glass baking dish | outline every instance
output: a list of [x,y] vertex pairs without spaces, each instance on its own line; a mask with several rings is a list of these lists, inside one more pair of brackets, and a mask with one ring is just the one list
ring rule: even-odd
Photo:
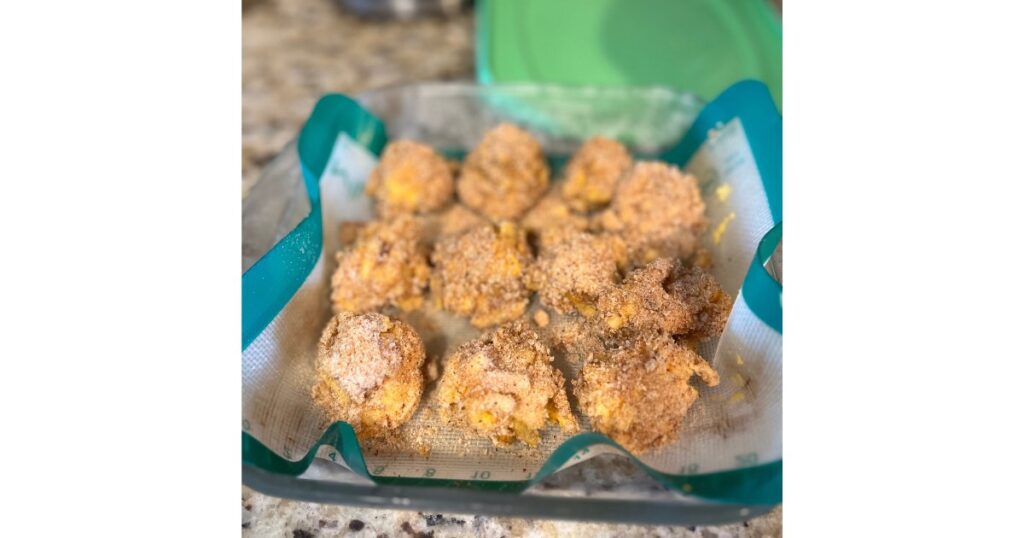
[[[317,443],[296,449],[273,450],[262,444],[249,419],[243,419],[243,482],[256,490],[281,497],[340,504],[451,512],[556,518],[700,525],[742,520],[767,512],[781,500],[781,436],[767,451],[772,457],[737,460],[736,468],[718,468],[702,474],[694,464],[671,473],[659,472],[632,456],[606,450],[588,459],[578,455],[602,444],[598,434],[582,434],[563,444],[544,464],[547,470],[528,481],[435,481],[374,473],[365,464],[361,449],[340,422],[322,435]],[[572,88],[530,85],[480,85],[429,83],[379,89],[359,95],[354,101],[384,123],[387,139],[406,138],[423,141],[458,159],[486,130],[502,121],[512,121],[527,128],[541,141],[555,173],[581,141],[596,134],[618,138],[640,158],[656,157],[684,164],[728,130],[720,119],[743,120],[752,160],[758,168],[767,161],[756,118],[744,109],[748,95],[760,95],[752,82],[706,106],[694,96],[662,88]],[[301,140],[296,140],[273,159],[243,199],[243,273],[247,273],[271,251],[314,216],[319,223],[319,200],[305,196],[311,172],[300,156]],[[690,494],[690,483],[704,485],[695,493],[747,487],[745,495],[702,496]],[[762,177],[773,221],[781,221],[781,200],[773,200],[774,188]],[[356,137],[356,142],[379,150],[382,140]],[[243,319],[243,350],[252,341]],[[775,247],[762,241],[756,248],[770,255]],[[769,259],[755,254],[751,272]],[[247,309],[245,280],[243,276],[243,318]],[[695,120],[711,127],[691,130]],[[739,167],[732,156],[725,166]],[[720,173],[707,166],[706,175]],[[750,278],[741,282],[745,293]],[[249,400],[244,394],[243,413]],[[247,371],[243,358],[243,380]]]

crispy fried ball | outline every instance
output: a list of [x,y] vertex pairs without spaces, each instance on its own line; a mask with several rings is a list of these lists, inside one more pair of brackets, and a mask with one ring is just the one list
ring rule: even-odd
[[523,231],[510,221],[496,226],[488,224],[470,230],[460,235],[445,237],[437,244],[432,256],[435,267],[431,280],[431,288],[441,307],[458,315],[470,317],[470,322],[477,327],[491,326],[520,317],[525,311],[530,297],[523,279],[533,259]]
[[569,234],[587,229],[589,224],[587,217],[574,213],[563,198],[557,191],[553,191],[540,200],[536,205],[527,212],[521,220],[521,224],[526,231],[536,237],[541,246],[555,242],[564,234]]
[[641,265],[660,257],[689,258],[698,246],[698,237],[707,227],[704,202],[701,197],[695,176],[682,173],[678,168],[659,162],[638,162],[619,183],[610,208],[596,217],[595,224],[602,229],[620,234],[628,246],[630,261],[635,265]]
[[575,432],[579,428],[569,406],[563,375],[552,365],[553,358],[549,350],[526,322],[518,320],[487,332],[480,337],[461,346],[448,360],[439,388],[440,414],[443,419],[490,438],[496,445],[506,445],[518,440],[535,447],[540,442],[540,431],[549,422],[559,425],[565,432]]
[[430,274],[426,251],[420,244],[421,228],[417,221],[410,216],[402,214],[386,222],[374,221],[359,230],[354,244],[335,255],[339,266],[331,277],[331,301],[334,312],[346,311],[357,313],[374,310],[391,304],[405,311],[415,310],[421,306]]
[[501,124],[488,132],[465,160],[456,187],[460,200],[468,206],[494,221],[518,218],[538,200],[547,189],[549,181],[549,169],[540,145],[529,133],[511,124]]
[[627,149],[620,143],[614,140],[602,137],[593,137],[582,145],[573,156],[566,168],[564,181],[562,185],[562,192],[570,207],[577,211],[585,212],[605,206],[611,201],[618,181],[632,167],[632,159]]
[[667,336],[652,336],[638,339],[630,345],[588,359],[574,383],[574,392],[579,402],[581,411],[590,418],[595,429],[607,435],[631,452],[640,453],[672,443],[679,438],[683,419],[691,405],[698,398],[698,391],[688,383],[694,373],[711,387],[719,383],[718,375],[710,365],[691,349],[677,345]]
[[536,262],[528,271],[527,286],[538,291],[541,302],[562,314],[578,311],[587,316],[592,315],[598,298],[618,282],[619,277],[613,253],[606,242],[589,233],[574,231],[554,244],[543,246]]
[[704,341],[721,335],[724,329],[733,305],[733,300],[721,287],[718,281],[709,273],[700,267],[676,264],[666,288],[669,294],[685,305],[693,315],[693,321],[684,336],[689,339],[697,341]]
[[456,203],[440,214],[440,228],[439,232],[441,236],[446,236],[457,235],[472,228],[478,227],[487,223],[488,221],[461,203]]
[[408,140],[401,140],[388,144],[377,167],[371,174],[366,185],[366,193],[377,200],[381,214],[388,215],[401,212],[408,213],[422,213],[439,209],[452,197],[454,189],[454,180],[449,163],[429,146]]
[[423,375],[421,369],[425,360],[424,344],[415,331],[407,324],[378,313],[354,314],[342,312],[332,318],[324,330],[319,343],[316,364],[316,382],[311,391],[312,398],[331,421],[344,421],[350,424],[360,437],[377,437],[396,429],[409,419],[415,411],[423,391]]

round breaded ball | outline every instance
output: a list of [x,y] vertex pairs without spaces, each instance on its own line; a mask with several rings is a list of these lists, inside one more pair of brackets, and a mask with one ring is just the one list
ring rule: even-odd
[[617,284],[619,277],[612,249],[597,237],[585,232],[568,232],[558,242],[543,245],[537,260],[528,273],[527,285],[538,292],[541,302],[562,314],[578,311],[585,315],[592,315],[599,297]]
[[594,355],[587,359],[574,384],[574,393],[578,400],[582,412],[589,417],[596,430],[607,435],[625,448],[637,454],[672,443],[680,438],[683,419],[698,395],[697,390],[688,383],[692,375],[697,375],[711,387],[719,383],[718,373],[692,349],[677,345],[666,336],[650,336],[613,350],[606,354]]
[[512,222],[504,222],[497,226],[488,224],[471,229],[459,235],[444,237],[436,245],[432,258],[435,267],[431,279],[431,291],[441,307],[458,315],[469,317],[471,324],[477,327],[491,326],[518,318],[525,312],[530,297],[523,278],[532,262],[532,254],[526,242],[525,233]]
[[621,284],[605,291],[596,301],[596,315],[590,320],[595,331],[604,336],[620,340],[651,333],[662,333],[700,342],[720,335],[723,330],[732,306],[732,299],[723,291],[718,282],[711,274],[695,266],[688,266],[677,260],[660,258],[629,273]]
[[672,295],[664,288],[675,266],[675,262],[667,258],[660,258],[629,273],[621,284],[605,291],[596,301],[596,314],[591,319],[597,332],[607,336],[623,339],[649,333],[658,332],[672,335],[684,333],[694,324],[693,312],[676,297]]
[[375,310],[388,305],[393,305],[405,311],[415,310],[422,305],[426,288],[430,277],[430,268],[427,262],[427,250],[420,243],[422,231],[419,223],[410,215],[400,214],[387,221],[373,221],[360,229],[353,244],[336,254],[337,268],[331,278],[331,304],[335,312],[344,311],[358,313]]
[[463,345],[449,358],[439,386],[440,414],[443,419],[479,435],[488,437],[497,445],[507,445],[517,440],[535,447],[540,441],[540,431],[550,422],[558,425],[566,432],[577,432],[578,425],[569,407],[564,378],[552,364],[553,358],[550,351],[526,322],[519,320],[488,332],[478,338]]
[[424,345],[418,334],[407,324],[378,313],[354,314],[344,312],[336,315],[327,323],[319,342],[316,363],[316,382],[311,391],[312,398],[330,421],[343,421],[349,423],[360,437],[377,437],[396,429],[412,417],[420,400],[423,390],[423,378],[422,367],[426,358]]
[[448,162],[430,147],[423,144],[407,140],[400,140],[387,144],[377,167],[370,175],[365,187],[366,193],[377,201],[379,213],[383,215],[390,215],[396,213],[423,213],[440,209],[451,199],[454,191],[454,182],[451,167]]
[[664,163],[651,161],[637,163],[619,183],[610,208],[598,216],[595,223],[603,229],[620,235],[629,249],[629,260],[638,267],[659,257],[689,258],[698,247],[698,237],[708,228],[704,202],[700,194],[696,177]]
[[585,212],[606,206],[612,199],[619,180],[632,167],[632,158],[625,146],[614,140],[602,137],[594,137],[585,142],[577,151],[567,165],[561,191],[570,207],[576,211]]
[[518,218],[539,200],[548,188],[550,172],[540,144],[527,132],[511,124],[501,124],[488,132],[465,160],[456,187],[459,198],[464,204],[495,222]]

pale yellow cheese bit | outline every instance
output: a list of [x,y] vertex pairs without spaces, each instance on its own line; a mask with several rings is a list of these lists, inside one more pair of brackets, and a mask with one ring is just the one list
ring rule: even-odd
[[716,245],[720,244],[722,236],[723,236],[729,225],[736,217],[736,212],[730,212],[716,227],[712,234],[713,241]]
[[723,183],[715,189],[715,193],[718,200],[724,203],[729,197],[732,191],[731,185]]

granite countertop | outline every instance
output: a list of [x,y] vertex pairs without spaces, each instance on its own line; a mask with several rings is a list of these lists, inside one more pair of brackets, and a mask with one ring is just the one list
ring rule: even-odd
[[[474,78],[472,14],[401,21],[367,21],[342,12],[335,0],[245,0],[243,7],[243,45],[242,186],[244,195],[266,163],[295,136],[318,98],[328,92],[352,93],[393,84],[425,80],[468,80]],[[781,507],[764,516],[740,524],[697,528],[550,521],[460,514],[424,514],[416,512],[371,509],[298,502],[266,496],[243,486],[241,494],[243,535],[297,537],[354,535],[371,537],[484,536],[497,538],[503,536],[695,536],[703,538],[781,536]]]

